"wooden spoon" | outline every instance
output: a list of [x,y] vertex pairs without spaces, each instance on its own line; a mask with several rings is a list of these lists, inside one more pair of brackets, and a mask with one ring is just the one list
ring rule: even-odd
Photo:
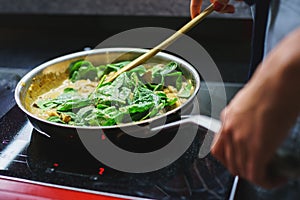
[[190,21],[168,38],[149,51],[147,53],[143,54],[128,64],[119,70],[105,82],[110,82],[114,80],[116,78],[122,73],[126,71],[130,70],[135,67],[142,64],[143,63],[155,55],[159,52],[167,47],[176,40],[182,36],[182,35],[190,30],[207,16],[214,11],[214,6],[215,5],[211,4],[197,16]]

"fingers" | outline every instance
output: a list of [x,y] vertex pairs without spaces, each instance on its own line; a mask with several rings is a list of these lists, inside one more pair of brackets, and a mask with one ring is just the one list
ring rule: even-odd
[[267,173],[267,165],[269,161],[264,158],[263,153],[262,155],[263,150],[259,149],[255,144],[249,146],[249,137],[243,137],[243,133],[247,135],[252,135],[248,131],[244,130],[242,126],[238,123],[234,121],[231,114],[232,111],[229,106],[225,108],[221,115],[221,119],[223,124],[221,131],[218,133],[214,139],[211,154],[226,167],[232,175],[237,175],[265,188],[273,188],[282,184],[287,180],[280,178],[276,177],[270,178]]
[[286,183],[286,179],[279,177],[275,177],[271,178],[267,176],[267,169],[264,164],[261,165],[262,160],[257,160],[255,161],[251,159],[247,159],[243,158],[239,164],[240,154],[235,152],[236,150],[232,144],[232,140],[227,137],[220,137],[213,148],[211,152],[213,156],[225,166],[226,166],[229,172],[233,175],[237,175],[248,180],[249,181],[255,184],[265,188],[270,189],[274,188]]
[[236,151],[240,151],[239,152],[235,154],[236,158],[235,157],[237,170],[238,171],[237,174],[243,177],[245,177],[245,174],[247,174],[246,165],[247,167],[247,160],[248,156],[247,151],[241,151],[239,150],[244,148],[247,144],[246,144],[240,139],[236,139],[240,142],[237,142],[235,143],[236,147]]
[[247,148],[246,150],[247,145],[244,138],[243,139],[243,134],[240,133],[240,128],[236,130],[232,131],[230,127],[232,126],[231,124],[232,118],[231,120],[229,116],[227,120],[226,117],[226,112],[230,113],[230,107],[229,105],[222,113],[222,121],[224,121],[224,129],[227,133],[228,137],[230,140],[230,142],[228,138],[228,143],[231,147],[232,145],[232,155],[229,157],[234,160],[234,169],[232,166],[231,172],[235,174],[235,175],[244,176],[246,172],[247,154]]
[[237,164],[237,160],[236,156],[238,155],[236,152],[235,144],[233,143],[232,136],[229,132],[227,132],[228,136],[224,137],[224,139],[226,143],[227,144],[225,149],[224,149],[227,162],[227,167],[230,172],[234,175],[239,175],[238,167]]
[[222,13],[234,13],[235,11],[235,9],[233,5],[228,4],[229,0],[211,0],[211,3],[215,4],[214,5],[215,12],[216,11]]
[[235,9],[233,5],[227,5],[224,7],[225,6],[220,7],[222,6],[215,6],[215,10],[221,13],[234,13],[235,11]]
[[[228,4],[229,0],[210,0],[214,5],[215,12],[216,11],[222,13],[234,13],[235,11],[235,9],[233,5],[230,5]],[[193,18],[197,16],[200,13],[202,5],[203,0],[191,0],[190,3],[190,10],[191,18]]]
[[220,117],[222,122],[222,128],[220,132],[215,139],[215,145],[213,146],[212,153],[220,162],[224,164],[233,175],[238,175],[244,177],[246,173],[247,157],[247,144],[245,144],[245,140],[239,132],[241,127],[237,129],[237,125],[233,120],[231,116],[231,107],[229,104],[222,112]]
[[190,3],[190,13],[192,18],[196,17],[200,12],[202,4],[202,0],[191,0]]
[[225,166],[227,166],[227,159],[226,159],[224,147],[227,145],[223,143],[225,142],[219,137],[218,137],[217,141],[214,142],[215,144],[211,150],[212,155],[220,162]]
[[213,155],[225,166],[226,166],[229,171],[234,175],[238,175],[239,171],[238,172],[238,167],[236,161],[236,151],[235,147],[233,142],[232,133],[227,125],[225,118],[225,111],[223,111],[221,117],[223,124],[223,126],[221,132],[217,134],[217,138],[214,139],[217,141],[213,141],[216,143],[213,146],[212,151],[212,155]]
[[[223,151],[224,145],[226,145],[222,139],[222,134],[221,134],[223,131],[223,126],[221,130],[219,133],[215,134],[215,136],[212,143],[211,152],[214,157],[218,160],[225,166],[226,166],[225,152],[224,149]],[[220,118],[223,123],[224,123],[224,120],[226,112],[226,107],[222,112]]]

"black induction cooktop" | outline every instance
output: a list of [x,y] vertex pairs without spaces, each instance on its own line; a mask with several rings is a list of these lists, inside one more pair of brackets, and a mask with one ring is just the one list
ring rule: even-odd
[[30,123],[23,112],[15,105],[11,110],[2,117],[0,121],[0,169],[1,176],[12,177],[32,181],[36,183],[44,183],[75,188],[119,194],[128,195],[134,197],[161,199],[228,199],[231,193],[234,179],[222,165],[209,155],[201,159],[195,156],[199,147],[198,142],[202,138],[200,129],[193,143],[189,148],[186,153],[173,163],[162,169],[154,172],[137,174],[120,172],[104,165],[95,159],[83,148],[61,146],[33,129]]

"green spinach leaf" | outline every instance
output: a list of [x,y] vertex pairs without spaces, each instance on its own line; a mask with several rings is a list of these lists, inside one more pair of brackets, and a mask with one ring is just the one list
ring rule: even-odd
[[182,98],[186,98],[190,97],[192,88],[193,87],[192,84],[188,83],[187,84],[182,86],[181,90],[178,92],[177,96]]

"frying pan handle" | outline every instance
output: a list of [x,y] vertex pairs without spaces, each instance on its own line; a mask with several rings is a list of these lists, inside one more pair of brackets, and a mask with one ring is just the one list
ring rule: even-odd
[[[283,177],[289,179],[294,179],[300,177],[300,156],[294,156],[296,155],[291,153],[289,154],[279,149],[275,154],[268,166],[268,175],[271,180],[277,177]],[[201,128],[212,131],[214,133],[218,133],[220,130],[222,125],[220,121],[203,115],[188,115],[186,116],[182,116],[181,120],[170,123],[160,126],[151,129],[151,131],[157,131],[163,129],[174,128],[183,125],[193,124],[197,125]]]
[[204,115],[185,115],[187,116],[182,116],[182,119],[178,121],[173,122],[160,126],[156,127],[151,129],[151,131],[157,131],[162,129],[166,129],[180,126],[181,125],[189,124],[191,123],[197,125],[201,128],[212,131],[213,133],[217,133],[220,131],[221,127],[222,126],[221,121],[218,120]]

